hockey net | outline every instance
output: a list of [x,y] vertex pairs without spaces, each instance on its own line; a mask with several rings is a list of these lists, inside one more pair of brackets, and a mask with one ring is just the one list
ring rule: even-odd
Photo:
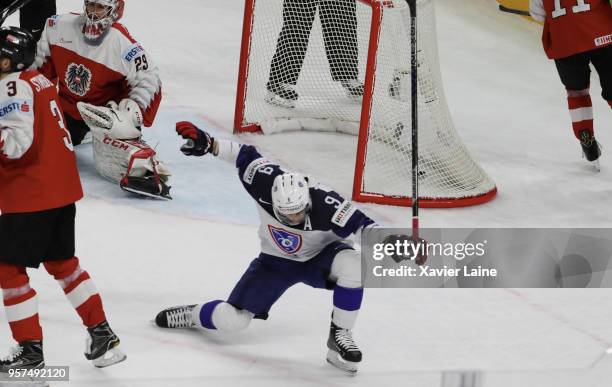
[[[266,134],[292,130],[339,131],[358,135],[353,194],[353,199],[358,201],[400,205],[411,205],[411,157],[410,10],[405,0],[246,0],[235,122],[236,132],[262,131]],[[471,156],[456,131],[444,96],[439,66],[433,0],[417,0],[418,36],[419,192],[420,204],[425,207],[454,207],[484,203],[495,196],[496,188],[493,181]],[[270,104],[268,84],[271,79],[291,86],[299,96],[292,108]],[[363,97],[351,95],[343,85],[343,81],[353,80],[352,86],[364,84]],[[302,67],[300,52],[307,45]],[[271,66],[278,45],[277,64]],[[285,21],[285,35],[279,37]]]

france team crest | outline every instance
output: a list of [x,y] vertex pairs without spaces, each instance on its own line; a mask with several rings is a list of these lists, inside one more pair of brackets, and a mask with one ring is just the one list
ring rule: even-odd
[[293,254],[299,251],[302,246],[302,236],[299,234],[293,233],[283,229],[268,225],[269,231],[273,240],[279,248],[288,254]]

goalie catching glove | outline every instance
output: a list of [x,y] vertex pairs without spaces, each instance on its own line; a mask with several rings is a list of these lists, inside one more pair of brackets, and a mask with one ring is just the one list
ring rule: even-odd
[[176,122],[176,130],[179,135],[188,141],[179,149],[187,156],[202,156],[213,151],[214,138],[204,131],[196,127],[193,123],[185,121]]
[[113,101],[109,102],[106,106],[98,106],[82,102],[77,102],[77,107],[84,121],[92,130],[97,129],[105,130],[110,137],[116,139],[125,140],[139,138],[141,134],[140,128],[143,122],[142,111],[136,102],[130,99],[124,99],[118,104]]

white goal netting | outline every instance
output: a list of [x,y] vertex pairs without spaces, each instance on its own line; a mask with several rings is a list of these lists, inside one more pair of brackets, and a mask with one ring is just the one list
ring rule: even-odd
[[[259,128],[265,133],[294,130],[338,131],[361,135],[360,156],[355,167],[355,182],[354,199],[378,202],[408,203],[411,195],[411,159],[410,10],[405,0],[247,0],[247,8],[235,126],[239,131]],[[473,204],[486,201],[495,195],[495,184],[472,158],[455,130],[444,95],[439,67],[433,0],[418,0],[418,71],[420,196],[425,205],[444,206]]]

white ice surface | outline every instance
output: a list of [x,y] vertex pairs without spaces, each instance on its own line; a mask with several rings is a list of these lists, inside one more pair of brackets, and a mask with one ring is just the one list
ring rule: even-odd
[[[102,370],[94,369],[82,356],[85,332],[58,286],[44,271],[29,271],[39,296],[41,320],[45,334],[45,353],[48,365],[71,365],[71,386],[194,386],[381,385],[440,386],[441,370],[488,370],[494,386],[607,386],[610,380],[596,375],[587,383],[585,368],[609,364],[603,353],[612,346],[612,294],[606,290],[367,290],[355,336],[365,355],[359,376],[349,379],[324,363],[332,293],[296,285],[274,307],[268,322],[255,321],[246,331],[232,336],[208,332],[160,331],[149,321],[165,306],[225,298],[258,249],[256,210],[229,165],[211,158],[186,158],[177,150],[181,143],[174,133],[174,121],[188,119],[208,129],[216,136],[234,138],[231,134],[243,9],[243,1],[183,0],[172,4],[159,0],[129,0],[126,7],[125,23],[160,66],[165,94],[158,119],[146,137],[173,172],[173,202],[134,199],[95,175],[89,144],[77,151],[87,197],[78,204],[77,252],[101,292],[110,322],[121,338],[129,359],[125,363]],[[516,17],[497,12],[493,0],[437,0],[439,42],[442,70],[451,112],[463,139],[475,157],[496,181],[500,195],[488,205],[452,210],[422,210],[422,224],[433,227],[609,227],[611,215],[612,165],[605,146],[612,143],[612,113],[602,99],[595,75],[592,89],[597,134],[604,146],[601,174],[589,170],[571,133],[564,92],[552,64],[541,51],[539,26]],[[312,173],[345,195],[350,197],[356,139],[342,134],[292,133],[272,136],[244,135],[237,140],[254,144],[263,152],[293,168]],[[386,225],[408,226],[409,209],[368,205],[363,210]],[[0,348],[12,344],[5,318],[1,318]],[[80,0],[59,0],[60,11],[80,10]],[[526,371],[531,377],[515,382]]]

